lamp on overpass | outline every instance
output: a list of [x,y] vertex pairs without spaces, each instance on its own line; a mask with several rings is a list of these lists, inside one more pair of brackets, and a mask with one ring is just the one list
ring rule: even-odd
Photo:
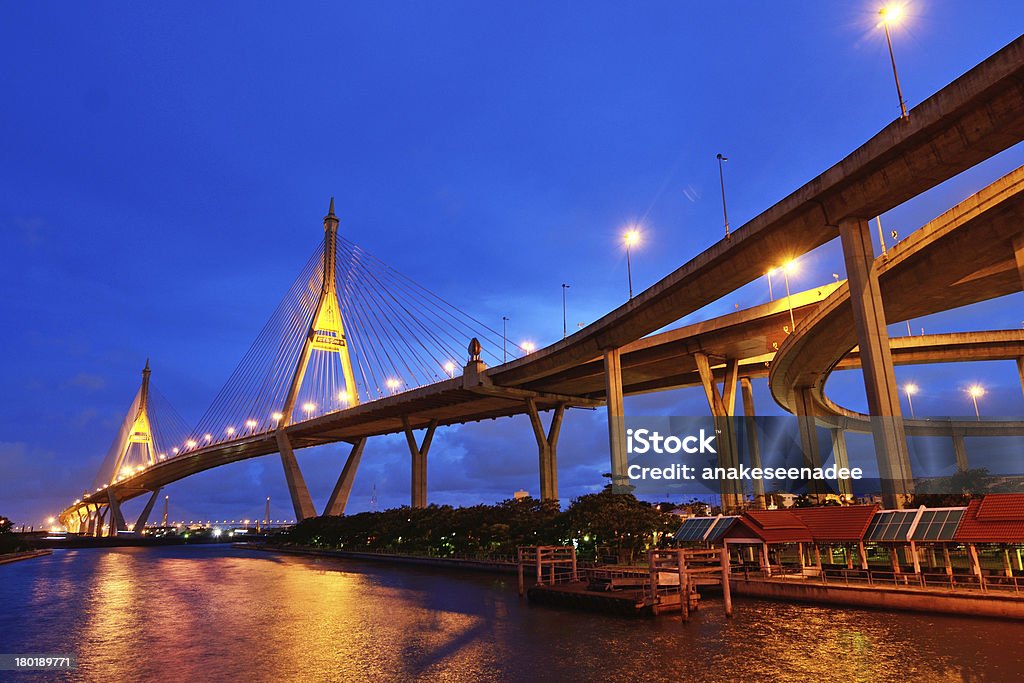
[[916,394],[919,389],[917,385],[911,382],[904,385],[904,390],[907,396],[912,419],[913,418],[916,418],[912,401],[912,395]]
[[631,274],[631,250],[632,246],[638,243],[640,239],[640,233],[634,228],[632,228],[626,232],[623,237],[626,249],[627,261],[627,272],[629,288],[629,299],[633,299],[633,292]]
[[896,25],[901,19],[903,15],[903,8],[899,5],[888,5],[883,7],[878,11],[881,18],[880,22],[884,29],[890,56],[901,112],[901,119],[906,119],[908,115],[903,98],[894,56],[890,32],[890,26]]
[[795,320],[793,310],[790,290],[789,275],[792,271],[794,273],[799,269],[796,260],[790,260],[781,267],[784,274],[785,283],[786,287],[787,301],[789,309],[789,315],[791,322],[790,328],[791,332],[795,331]]
[[972,400],[976,414],[976,418],[980,421],[980,413],[978,405],[978,398],[983,397],[986,392],[982,386],[975,384],[968,388],[968,393]]
[[770,302],[774,300],[772,284],[772,276],[777,273],[778,268],[770,268],[766,273],[767,278],[768,282],[769,292],[769,296]]

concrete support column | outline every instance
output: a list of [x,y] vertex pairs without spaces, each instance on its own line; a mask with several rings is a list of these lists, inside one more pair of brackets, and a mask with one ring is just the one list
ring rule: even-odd
[[116,536],[121,531],[127,531],[127,527],[120,509],[119,502],[113,491],[108,491],[107,497],[110,511],[109,536]]
[[353,484],[355,476],[367,438],[363,437],[354,442],[324,511],[324,515],[337,516],[344,515]]
[[316,513],[311,497],[296,459],[289,439],[284,429],[279,429],[275,435],[290,495],[293,505],[297,521],[314,517]]
[[[801,442],[801,446],[804,457],[804,466],[814,468],[822,467],[822,458],[817,433],[817,428],[810,388],[798,388],[796,392],[796,401],[795,405]],[[807,482],[809,495],[821,502],[828,491],[824,481],[812,479]]]
[[964,472],[969,468],[967,452],[963,433],[956,429],[953,430],[953,442],[956,467],[959,472]]
[[[739,468],[739,456],[736,431],[733,418],[735,414],[735,399],[738,380],[738,360],[727,360],[724,384],[720,393],[711,368],[710,361],[706,354],[697,351],[694,357],[711,413],[715,419],[715,426],[719,436],[717,458],[718,466],[726,468]],[[739,510],[745,502],[742,481],[723,479],[720,484],[723,512]]]
[[[848,454],[845,436],[845,431],[841,428],[831,429],[833,456],[836,468],[849,468],[849,463]],[[840,479],[838,482],[839,493],[842,495],[853,495],[851,479]]]
[[143,531],[156,500],[161,490],[159,487],[158,489],[154,490],[137,519],[133,528],[134,533],[141,536]]
[[105,507],[101,510],[97,509],[94,533],[94,537],[103,537],[103,526],[106,515],[109,508]]
[[[759,446],[759,441],[756,428],[756,420],[755,407],[751,380],[747,377],[742,377],[740,382],[745,419],[745,425],[747,436],[747,443],[750,456],[750,468],[762,468]],[[753,483],[754,505],[756,509],[766,509],[766,500],[764,488],[764,483],[762,479],[755,479]]]
[[1016,362],[1018,371],[1019,379],[1022,390],[1024,393],[1024,357],[1019,357]]
[[612,349],[605,352],[604,357],[607,414],[611,467],[612,491],[616,493],[627,493],[632,490],[627,473],[627,460],[622,377],[621,372],[621,358],[619,349]]
[[839,229],[847,275],[869,410],[872,420],[874,443],[880,472],[884,505],[900,509],[913,490],[913,485],[906,439],[890,350],[883,303],[877,273],[874,267],[871,231],[867,220],[857,218],[840,220]]
[[434,419],[428,425],[422,442],[418,445],[409,421],[407,417],[402,417],[405,434],[410,451],[412,464],[411,489],[411,507],[416,508],[425,508],[427,504],[427,457],[438,422]]
[[538,447],[540,482],[540,500],[545,501],[555,501],[559,500],[558,489],[557,460],[557,443],[565,411],[565,404],[559,405],[555,410],[548,430],[545,432],[534,398],[526,398],[527,411]]

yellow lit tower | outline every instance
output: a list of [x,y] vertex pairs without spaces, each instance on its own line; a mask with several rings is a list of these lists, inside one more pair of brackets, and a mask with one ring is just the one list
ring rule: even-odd
[[149,360],[147,359],[145,367],[142,372],[142,383],[135,403],[136,413],[132,424],[126,438],[121,443],[118,455],[111,472],[109,484],[115,483],[125,465],[126,459],[134,444],[140,444],[146,465],[151,466],[156,463],[156,456],[153,436],[148,413],[148,401],[150,374]]
[[315,314],[305,339],[279,419],[276,437],[297,518],[302,519],[315,516],[315,511],[303,478],[295,460],[293,451],[285,429],[292,421],[299,393],[313,352],[336,353],[341,366],[345,387],[341,394],[342,402],[350,407],[358,404],[359,400],[337,292],[336,275],[337,234],[339,221],[334,211],[334,198],[330,199],[329,213],[323,219],[325,235],[323,257],[323,277]]

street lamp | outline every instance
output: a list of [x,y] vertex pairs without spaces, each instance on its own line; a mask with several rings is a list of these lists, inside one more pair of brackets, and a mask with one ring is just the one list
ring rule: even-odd
[[716,157],[719,163],[721,191],[722,197],[724,222],[725,226],[725,236],[727,240],[730,239],[730,228],[727,213],[726,202],[726,198],[724,186],[724,181],[723,162],[729,159],[718,152],[717,157]]
[[770,302],[774,300],[772,285],[772,276],[777,272],[777,268],[772,268],[767,271],[766,275],[768,281]]
[[631,262],[630,258],[631,252],[631,247],[639,242],[640,237],[639,232],[635,229],[630,229],[623,237],[626,248],[627,260],[627,272],[629,287],[629,299],[633,299],[633,291],[631,275]]
[[563,282],[561,286],[562,287],[563,319],[563,339],[567,337],[566,307],[566,290],[571,286]]
[[789,274],[797,270],[797,264],[795,260],[792,260],[783,265],[782,269],[784,274],[787,298],[787,302],[789,309],[789,315],[791,322],[791,332],[795,331],[795,321],[790,291]]
[[455,364],[449,360],[444,366],[445,371],[450,377],[454,378],[455,368]]
[[532,353],[536,349],[536,345],[530,341],[525,341],[520,345],[526,354]]
[[919,389],[917,385],[911,382],[904,385],[904,390],[907,396],[911,414],[911,418],[916,418],[912,401],[912,395],[916,394]]
[[901,119],[906,119],[908,115],[903,98],[894,56],[890,32],[890,25],[895,25],[899,21],[902,14],[902,8],[898,5],[883,6],[879,11],[881,18],[881,23],[884,29],[887,41],[901,112]]
[[507,323],[510,319],[506,316],[502,316],[503,342],[503,363],[507,361]]
[[983,397],[987,391],[981,386],[976,384],[969,387],[968,392],[972,400],[976,414],[977,421],[980,421],[980,413],[978,405],[978,398]]

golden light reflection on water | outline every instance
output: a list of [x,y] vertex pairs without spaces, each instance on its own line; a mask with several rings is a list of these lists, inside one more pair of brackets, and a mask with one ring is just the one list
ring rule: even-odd
[[221,547],[77,551],[4,568],[0,589],[0,652],[76,652],[80,668],[69,680],[259,681],[562,680],[952,681],[1013,680],[1024,668],[1024,624],[852,610],[737,600],[735,620],[725,620],[718,601],[709,599],[688,625],[671,618],[634,620],[530,606],[517,599],[513,577],[263,554]]

